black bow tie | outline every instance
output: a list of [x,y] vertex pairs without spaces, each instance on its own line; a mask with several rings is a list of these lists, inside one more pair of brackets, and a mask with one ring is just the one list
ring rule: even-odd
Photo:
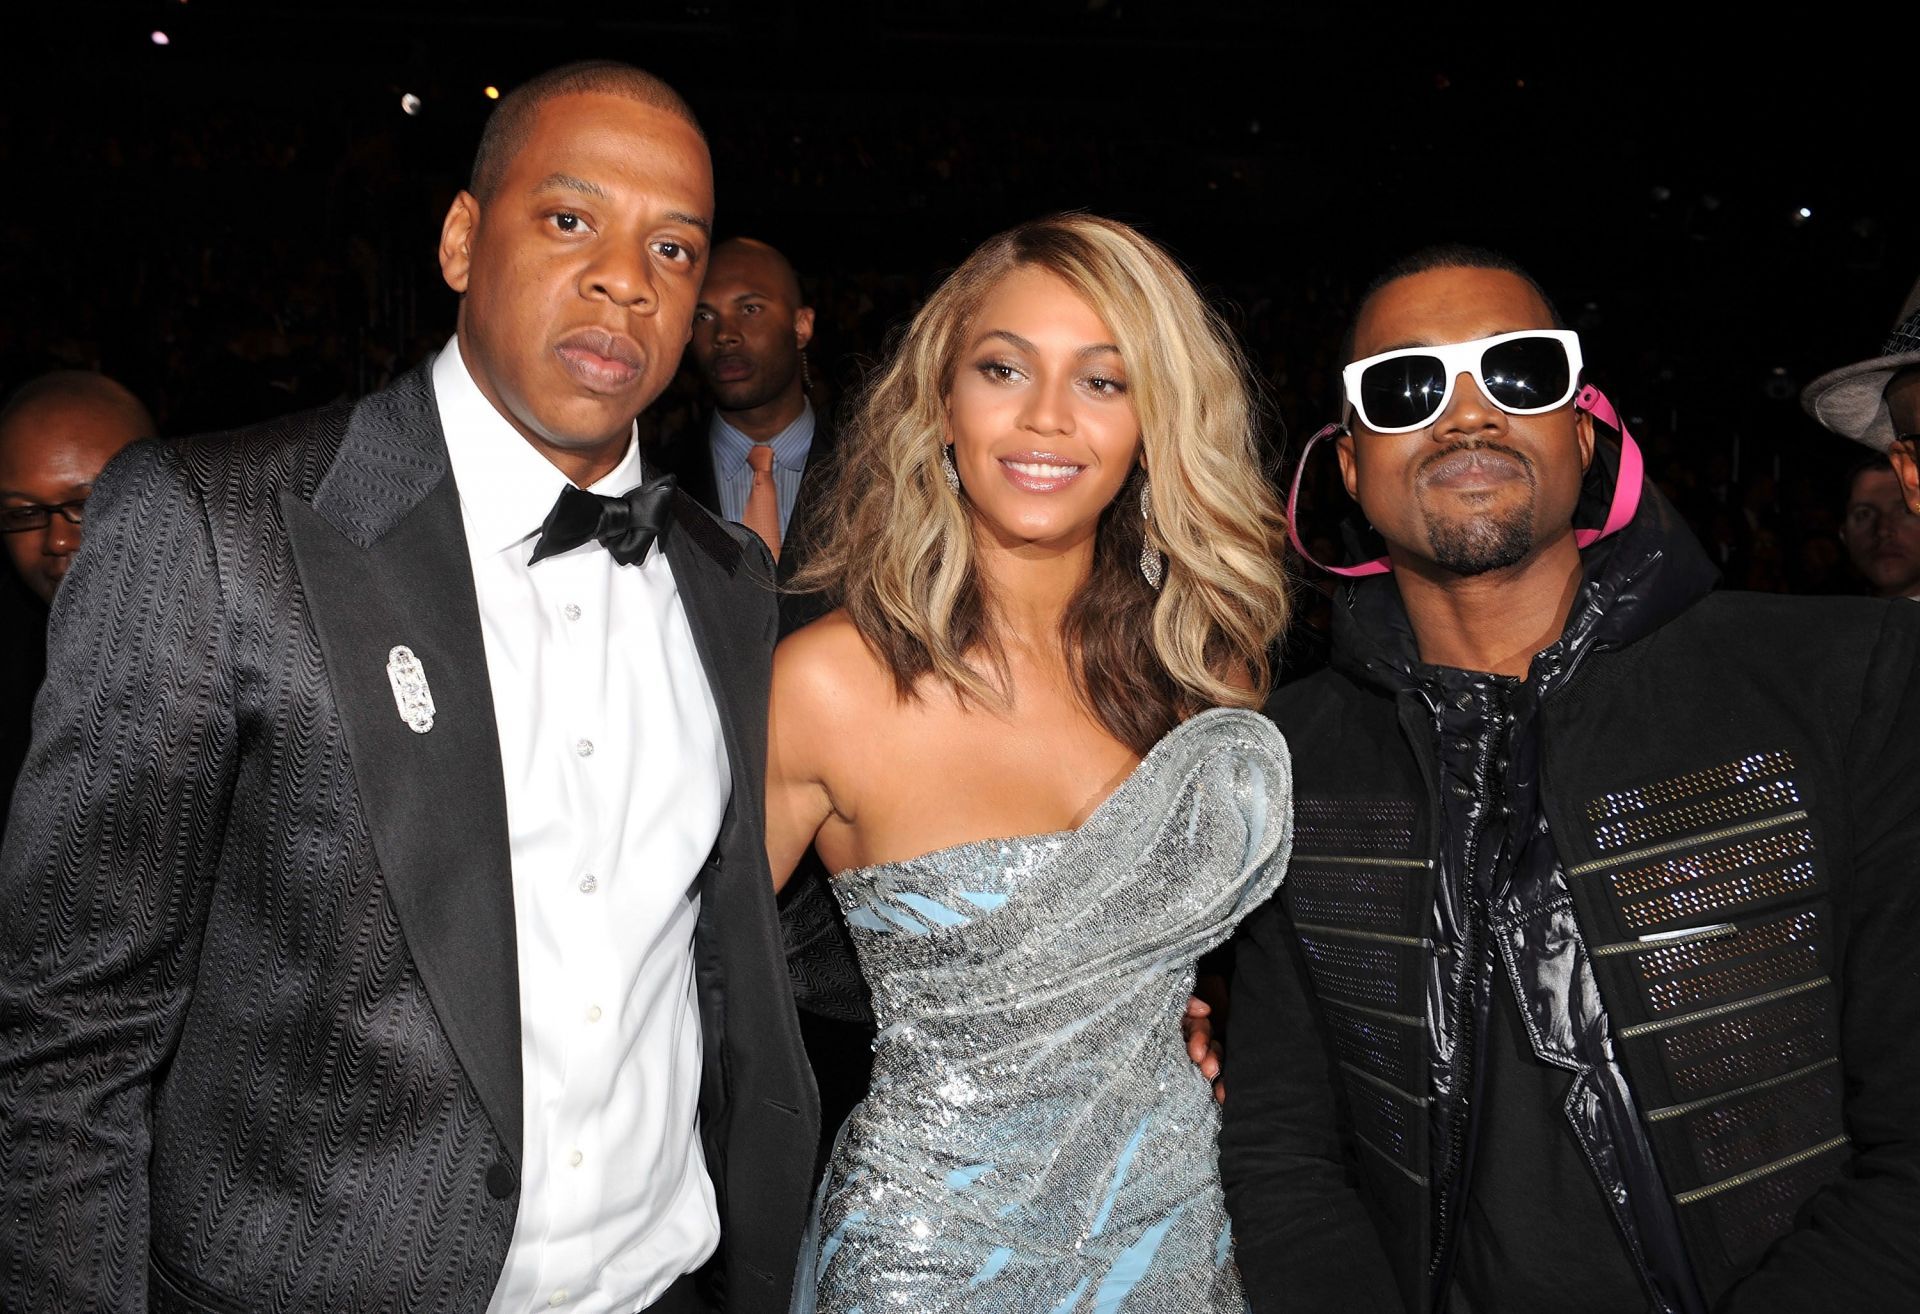
[[649,481],[619,497],[603,496],[569,485],[561,493],[543,525],[529,565],[595,540],[604,545],[618,564],[631,565],[641,560],[655,540],[663,538],[671,520],[670,508],[676,481],[670,474]]

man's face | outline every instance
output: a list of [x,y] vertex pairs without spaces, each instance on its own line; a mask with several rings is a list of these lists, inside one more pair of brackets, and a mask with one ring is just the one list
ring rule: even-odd
[[[58,506],[85,500],[106,463],[131,441],[147,436],[133,418],[118,408],[75,399],[53,398],[25,405],[9,418],[5,432],[0,434],[0,507]],[[82,528],[56,511],[44,527],[0,535],[21,578],[45,601],[51,601],[82,539]]]
[[705,262],[713,205],[710,161],[698,132],[679,117],[618,95],[587,93],[559,97],[540,107],[531,131],[485,202],[461,192],[443,226],[440,259],[448,286],[462,294],[458,332],[462,354],[480,389],[525,438],[558,464],[623,451],[632,419],[658,396],[678,368]]
[[1911,367],[1894,376],[1884,393],[1897,438],[1888,454],[1899,479],[1905,506],[1920,513],[1920,453],[1915,450],[1920,434],[1920,367]]
[[750,243],[728,242],[716,251],[700,294],[694,318],[691,350],[696,368],[722,411],[746,411],[765,406],[799,390],[801,351],[812,337],[814,311],[799,304],[799,290],[785,261],[771,250]]
[[1882,467],[1859,471],[1854,478],[1842,521],[1841,539],[1854,566],[1868,582],[1876,597],[1902,597],[1920,592],[1920,516],[1910,511],[1894,471]]
[[[1484,396],[1469,374],[1459,375],[1447,405],[1426,429],[1402,434],[1382,435],[1359,424],[1338,444],[1345,485],[1398,559],[1429,562],[1454,575],[1470,576],[1517,565],[1551,542],[1570,534],[1582,478],[1592,453],[1592,422],[1570,405],[1534,417],[1509,415]],[[1524,279],[1502,270],[1439,269],[1399,279],[1378,291],[1363,309],[1355,331],[1354,360],[1402,347],[1454,344],[1512,331],[1553,328],[1550,310]]]

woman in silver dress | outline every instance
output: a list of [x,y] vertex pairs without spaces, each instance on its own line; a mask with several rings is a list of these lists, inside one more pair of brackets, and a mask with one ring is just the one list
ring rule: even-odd
[[1268,686],[1267,652],[1286,619],[1282,512],[1260,470],[1245,370],[1228,334],[1166,253],[1122,223],[1068,215],[1028,224],[987,242],[933,294],[870,387],[847,434],[826,540],[798,585],[830,587],[841,607],[782,643],[775,657],[767,798],[770,866],[782,882],[811,841],[833,873],[880,1024],[870,1094],[844,1125],[817,1202],[792,1308],[829,1314],[893,1311],[1240,1311],[1243,1307],[1216,1170],[1216,1107],[1179,1038],[1195,961],[1278,885],[1290,841],[1290,773],[1284,742],[1258,709]]

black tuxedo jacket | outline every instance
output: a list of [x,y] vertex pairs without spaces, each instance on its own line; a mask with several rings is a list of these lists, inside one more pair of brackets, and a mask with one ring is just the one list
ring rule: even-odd
[[[823,1170],[841,1120],[868,1091],[873,1027],[870,997],[824,867],[810,848],[791,877],[781,900],[781,925],[793,989],[802,1011],[800,1026],[821,1102],[822,1119],[817,1166]],[[789,582],[806,561],[820,528],[816,518],[829,492],[834,434],[816,412],[816,427],[778,565],[780,632],[783,636],[826,614],[832,604],[825,594],[792,592]],[[652,455],[658,467],[677,476],[680,488],[716,515],[720,514],[710,437],[710,412],[691,427],[666,439]]]
[[[522,1133],[521,1039],[504,781],[467,547],[426,366],[366,400],[214,438],[133,447],[111,466],[89,506],[88,540],[54,610],[51,670],[0,861],[0,1302],[6,1310],[481,1311],[497,1281],[516,1218]],[[762,814],[766,693],[777,616],[763,546],[680,498],[664,545],[718,704],[733,775],[731,803],[701,881],[696,963],[706,1050],[700,1125],[724,1231],[716,1284],[732,1312],[784,1309],[807,1205],[818,1102],[803,1056],[764,857]],[[385,668],[399,643],[418,655],[437,705],[431,730],[417,734],[401,720]]]
[[[828,493],[830,459],[834,449],[834,435],[824,419],[816,411],[816,425],[796,502],[787,524],[775,576],[782,590],[779,606],[782,635],[824,615],[828,607],[825,598],[785,591],[793,577],[808,558],[816,527],[814,519]],[[709,432],[712,414],[708,411],[693,426],[666,439],[651,456],[661,469],[675,475],[681,489],[717,517],[720,513]]]

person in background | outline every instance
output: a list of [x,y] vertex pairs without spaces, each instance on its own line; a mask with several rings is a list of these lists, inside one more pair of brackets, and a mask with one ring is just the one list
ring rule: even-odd
[[[833,434],[811,405],[806,349],[814,334],[815,312],[805,301],[796,272],[785,256],[769,244],[748,236],[717,243],[700,293],[688,355],[712,406],[701,423],[663,443],[656,459],[696,501],[726,519],[753,529],[776,557],[778,582],[789,582],[807,561],[807,526],[824,484],[822,474],[833,447]],[[793,596],[783,600],[783,632],[821,615],[825,605],[817,599],[796,611]]]
[[0,409],[0,525],[11,561],[23,581],[45,603],[50,604],[83,538],[83,506],[102,468],[127,445],[157,432],[147,409],[129,389],[102,374],[85,371],[55,371],[23,384]]
[[1849,480],[1849,491],[1840,526],[1840,539],[1855,570],[1866,581],[1872,597],[1920,597],[1920,513],[1909,507],[1894,465],[1887,456],[1875,456],[1857,467]]
[[[1884,455],[1900,488],[1900,498],[1909,512],[1920,516],[1920,284],[1915,285],[1879,355],[1830,371],[1804,388],[1801,401],[1806,411],[1830,431],[1860,443]],[[1879,578],[1864,569],[1879,596],[1904,596],[1914,590],[1891,578],[1884,588]],[[1874,504],[1885,503],[1885,495],[1875,495]],[[1900,573],[1889,565],[1889,576]]]
[[45,672],[45,633],[48,608],[83,538],[84,505],[103,467],[128,444],[156,433],[154,422],[143,403],[122,384],[97,372],[62,370],[43,375],[20,386],[0,409],[0,533],[17,577],[0,583],[0,837],[4,836],[6,806],[29,742],[32,704]]

